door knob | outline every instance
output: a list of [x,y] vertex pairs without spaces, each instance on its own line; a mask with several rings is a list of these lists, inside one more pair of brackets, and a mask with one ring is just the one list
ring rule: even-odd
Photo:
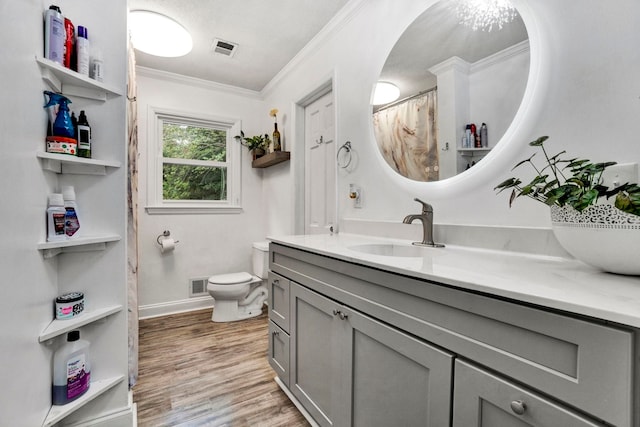
[[510,408],[511,406],[512,411],[518,415],[522,415],[525,413],[526,409],[526,404],[521,400],[515,400],[510,403]]

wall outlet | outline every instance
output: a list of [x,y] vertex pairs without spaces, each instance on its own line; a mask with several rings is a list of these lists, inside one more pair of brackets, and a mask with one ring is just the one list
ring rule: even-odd
[[625,163],[623,164],[617,164],[609,167],[603,172],[602,179],[602,184],[610,188],[611,189],[627,183],[636,183],[640,182],[639,175],[638,163]]

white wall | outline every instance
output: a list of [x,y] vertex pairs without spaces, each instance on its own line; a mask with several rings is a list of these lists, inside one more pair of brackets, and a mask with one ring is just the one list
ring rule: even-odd
[[[639,137],[636,124],[640,115],[640,81],[637,77],[640,67],[640,51],[637,47],[637,29],[640,22],[640,3],[634,0],[603,2],[596,0],[558,2],[554,0],[515,0],[529,32],[531,49],[531,70],[523,104],[504,140],[485,160],[468,172],[443,182],[425,184],[413,182],[396,175],[386,166],[375,145],[371,123],[370,93],[388,54],[397,39],[410,22],[434,1],[405,0],[401,8],[392,0],[353,2],[357,10],[343,25],[333,29],[333,34],[302,54],[267,86],[265,93],[267,107],[279,107],[286,117],[292,117],[292,104],[329,76],[335,76],[338,145],[350,139],[359,163],[353,172],[339,174],[340,218],[397,221],[420,208],[412,199],[417,196],[434,204],[436,223],[549,227],[548,208],[529,200],[520,200],[509,210],[506,194],[495,196],[493,187],[509,176],[512,165],[532,152],[526,143],[541,135],[551,135],[548,145],[553,151],[570,150],[570,154],[600,161],[609,160],[621,162],[640,161]],[[294,168],[288,171],[265,172],[264,190],[275,203],[268,203],[268,234],[293,232],[294,203],[286,197],[294,191]],[[363,187],[363,209],[354,209],[348,201],[348,183],[355,183]],[[293,157],[303,155],[296,145],[302,143],[289,138],[287,142]],[[285,135],[293,135],[293,123],[289,120],[283,127]]]
[[[160,312],[167,312],[180,307],[180,303],[189,298],[188,279],[230,272],[251,271],[251,243],[265,239],[265,222],[263,210],[261,169],[251,169],[251,158],[246,148],[242,147],[242,214],[228,214],[148,215],[145,209],[147,205],[147,180],[149,107],[163,108],[190,114],[223,117],[241,120],[244,132],[248,136],[264,132],[261,121],[268,121],[268,110],[255,92],[243,91],[194,79],[185,78],[138,69],[139,159],[140,170],[139,183],[139,302],[142,316],[153,312],[154,305],[167,305]],[[180,241],[174,252],[161,254],[155,238],[164,230],[170,230],[172,237]]]

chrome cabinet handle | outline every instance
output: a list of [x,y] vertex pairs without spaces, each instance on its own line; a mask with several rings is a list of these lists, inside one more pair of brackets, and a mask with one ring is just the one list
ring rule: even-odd
[[525,413],[526,409],[526,404],[521,400],[515,400],[510,403],[510,407],[514,413],[518,415],[522,415]]
[[274,331],[271,333],[275,336],[279,336],[279,331]]
[[278,285],[279,283],[279,279],[274,279],[273,282],[274,285]]
[[333,312],[334,317],[336,315],[342,320],[344,320],[348,318],[348,314],[346,314],[340,311],[341,310],[334,309]]
[[323,136],[321,135],[319,140],[317,139],[315,140],[317,141],[315,141],[317,145],[319,145],[323,143]]

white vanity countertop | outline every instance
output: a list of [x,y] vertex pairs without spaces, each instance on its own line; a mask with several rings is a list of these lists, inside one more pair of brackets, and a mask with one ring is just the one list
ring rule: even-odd
[[358,245],[383,244],[411,245],[411,241],[342,233],[333,235],[308,235],[267,237],[272,242],[346,261],[418,278],[425,279],[456,287],[494,295],[632,326],[640,328],[640,276],[624,276],[601,272],[581,262],[568,259],[471,248],[449,245],[444,248],[425,248],[423,257],[406,257],[373,255],[350,249]]

